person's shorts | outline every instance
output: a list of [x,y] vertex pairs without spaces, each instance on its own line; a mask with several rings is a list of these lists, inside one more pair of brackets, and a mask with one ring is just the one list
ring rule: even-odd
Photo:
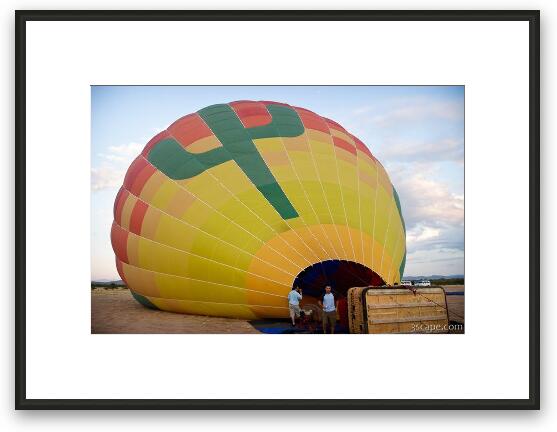
[[334,327],[336,323],[337,318],[336,317],[336,310],[334,311],[327,312],[323,311],[322,314],[322,321],[324,327],[328,324]]
[[289,308],[290,314],[291,317],[295,317],[294,316],[298,318],[300,317],[300,307],[299,305],[295,305],[289,304]]

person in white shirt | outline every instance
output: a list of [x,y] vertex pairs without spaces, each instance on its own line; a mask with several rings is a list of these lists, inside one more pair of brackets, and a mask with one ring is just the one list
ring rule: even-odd
[[331,291],[331,287],[326,285],[325,289],[325,293],[321,300],[319,301],[319,305],[322,307],[323,311],[322,317],[323,331],[326,335],[327,331],[327,327],[330,326],[330,331],[333,335],[335,331],[336,319],[336,304],[334,296]]
[[300,318],[300,308],[299,303],[302,298],[302,290],[298,287],[293,287],[288,295],[289,309],[290,315],[292,322],[292,326],[295,326],[295,318]]

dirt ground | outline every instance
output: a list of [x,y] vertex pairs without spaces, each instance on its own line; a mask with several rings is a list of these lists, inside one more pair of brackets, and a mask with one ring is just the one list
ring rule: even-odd
[[[133,299],[129,291],[125,288],[113,289],[96,288],[91,291],[91,333],[98,334],[120,333],[125,334],[227,334],[258,334],[261,333],[245,320],[188,315],[153,310],[145,308]],[[447,293],[447,301],[450,321],[464,324],[464,295],[450,295],[451,292],[464,292],[464,285],[444,286]]]
[[107,289],[97,288],[91,291],[91,333],[96,334],[116,333],[133,334],[150,334],[154,333],[169,334],[221,334],[228,333],[232,334],[239,333],[245,334],[250,333],[261,333],[244,320],[188,315],[152,310],[144,307],[134,300],[127,289]]

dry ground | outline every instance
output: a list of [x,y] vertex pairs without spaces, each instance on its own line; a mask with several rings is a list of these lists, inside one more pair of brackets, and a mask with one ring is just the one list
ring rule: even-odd
[[[261,333],[244,320],[178,314],[147,309],[134,300],[127,289],[109,289],[97,288],[91,291],[91,333],[96,334],[116,333],[133,334],[146,334],[156,333],[169,334],[173,333],[182,334],[245,334],[249,333],[256,334]],[[447,302],[450,320],[460,323],[464,323],[464,295],[447,295]],[[464,285],[444,286],[446,292],[464,292]]]
[[91,291],[91,332],[95,334],[106,333],[162,333],[166,334],[173,333],[183,334],[208,333],[218,334],[229,333],[260,333],[245,320],[186,315],[153,310],[145,308],[132,298],[130,292],[126,289],[107,289],[97,288]]

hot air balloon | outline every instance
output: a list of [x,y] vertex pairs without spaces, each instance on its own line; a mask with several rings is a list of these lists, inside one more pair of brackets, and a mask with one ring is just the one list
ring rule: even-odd
[[118,271],[137,301],[148,307],[174,312],[246,319],[288,317],[287,295],[295,283],[303,289],[305,303],[316,303],[326,283],[342,294],[350,287],[399,283],[404,270],[406,253],[405,228],[398,196],[384,168],[364,143],[337,123],[305,109],[271,101],[239,101],[209,106],[179,119],[149,141],[130,166],[115,200],[111,237]]

